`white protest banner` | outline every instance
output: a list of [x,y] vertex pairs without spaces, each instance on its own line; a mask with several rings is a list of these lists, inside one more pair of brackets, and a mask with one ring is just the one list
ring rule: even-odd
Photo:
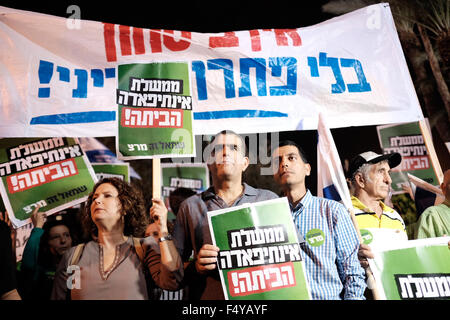
[[313,26],[294,29],[258,29],[213,34],[159,29],[146,29],[100,22],[80,20],[80,28],[67,28],[67,19],[48,15],[0,7],[0,76],[2,80],[0,84],[0,137],[67,136],[115,136],[117,125],[116,91],[118,78],[117,65],[131,63],[186,62],[191,66],[190,75],[192,81],[193,129],[195,134],[214,134],[226,128],[241,133],[273,132],[291,130],[311,130],[316,128],[318,113],[323,112],[327,117],[330,128],[420,121],[423,116],[406,63],[388,3],[382,3],[360,9]]

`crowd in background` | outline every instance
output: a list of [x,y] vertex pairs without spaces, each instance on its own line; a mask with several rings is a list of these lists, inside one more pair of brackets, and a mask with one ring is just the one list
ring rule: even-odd
[[[180,188],[172,192],[168,204],[159,199],[152,199],[152,204],[146,204],[141,190],[119,179],[104,178],[96,184],[87,201],[78,207],[47,216],[36,207],[31,216],[33,227],[20,262],[16,263],[14,248],[14,231],[5,212],[0,222],[0,276],[0,296],[5,299],[42,300],[57,299],[61,300],[132,299],[193,300],[202,299],[217,300],[225,299],[216,267],[219,248],[213,246],[206,216],[209,211],[286,196],[290,204],[292,217],[298,233],[312,299],[371,299],[370,293],[366,286],[368,261],[373,255],[370,246],[362,244],[358,228],[386,228],[398,232],[398,241],[450,235],[450,170],[445,171],[441,189],[443,194],[442,203],[430,203],[420,209],[413,237],[409,236],[401,214],[390,203],[390,170],[402,163],[400,154],[381,155],[368,151],[355,156],[350,163],[347,175],[354,211],[355,222],[341,203],[312,195],[306,186],[305,179],[312,170],[308,157],[296,142],[284,141],[272,150],[273,172],[274,182],[284,191],[279,195],[267,190],[248,185],[241,177],[248,166],[248,151],[244,140],[234,132],[224,131],[217,134],[211,142],[213,146],[208,167],[212,180],[212,187],[199,194],[190,189]],[[326,234],[324,246],[311,248],[303,237],[312,228],[320,229]],[[71,266],[78,266],[83,273],[80,282],[74,278],[73,287],[68,286]],[[175,214],[177,220],[167,221],[167,207]]]

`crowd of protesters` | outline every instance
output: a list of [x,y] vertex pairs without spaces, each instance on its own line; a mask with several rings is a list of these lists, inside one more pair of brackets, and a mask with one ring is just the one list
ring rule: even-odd
[[[19,269],[14,255],[11,226],[5,213],[0,221],[0,297],[4,299],[43,300],[142,300],[149,299],[220,300],[224,298],[217,266],[218,247],[213,245],[206,212],[286,196],[289,202],[301,249],[312,299],[325,300],[349,299],[363,300],[369,297],[366,283],[368,262],[374,256],[370,246],[362,244],[358,228],[384,228],[394,230],[398,235],[397,241],[408,241],[405,224],[400,214],[387,204],[391,184],[390,171],[401,163],[401,156],[397,153],[382,155],[369,151],[357,155],[351,160],[347,175],[354,212],[354,219],[340,202],[314,196],[304,183],[312,169],[308,156],[295,141],[282,141],[272,152],[273,181],[283,190],[280,196],[271,191],[253,187],[243,181],[243,175],[249,164],[248,151],[242,136],[230,131],[221,131],[211,141],[211,155],[207,162],[213,185],[202,193],[181,189],[174,191],[170,198],[170,207],[176,217],[174,224],[167,220],[167,207],[161,199],[152,199],[152,206],[147,211],[142,192],[129,183],[116,178],[104,178],[95,185],[86,202],[80,209],[46,216],[36,208],[31,216],[33,228],[24,250]],[[446,170],[441,187],[444,197],[443,203],[427,208],[421,215],[417,225],[417,238],[450,235],[450,170]],[[311,246],[302,238],[310,229],[320,229],[326,234],[323,246]],[[168,298],[172,292],[177,292],[176,297]]]

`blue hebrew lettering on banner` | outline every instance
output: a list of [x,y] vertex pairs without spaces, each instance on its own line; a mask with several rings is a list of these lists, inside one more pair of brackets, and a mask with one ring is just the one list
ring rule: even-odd
[[360,61],[356,59],[341,58],[327,57],[327,53],[323,52],[319,52],[319,64],[317,64],[317,57],[307,57],[308,65],[310,68],[310,73],[311,77],[319,77],[319,67],[330,67],[336,80],[336,83],[331,85],[331,91],[333,94],[338,93],[342,93],[346,91],[346,84],[342,75],[340,67],[349,68],[353,68],[355,72],[359,82],[347,84],[347,88],[349,93],[360,92],[368,92],[372,90],[370,85],[367,81]]
[[[224,99],[230,99],[254,96],[264,97],[268,95],[273,96],[288,96],[302,94],[298,90],[298,67],[297,58],[291,57],[271,57],[267,58],[239,58],[239,68],[237,68],[231,59],[210,59],[205,62],[198,60],[192,61],[192,70],[196,80],[197,96],[199,101],[208,100],[208,72],[223,72]],[[310,69],[310,77],[320,77],[320,68],[326,67],[331,68],[336,81],[331,87],[331,94],[342,93],[347,90],[351,93],[371,91],[371,87],[365,76],[361,62],[355,59],[328,57],[326,52],[319,52],[319,63],[316,57],[307,56],[307,63]],[[105,79],[116,78],[116,68],[71,69],[64,66],[56,65],[56,71],[58,75],[57,79],[62,82],[69,83],[72,75],[76,82],[76,87],[72,89],[72,99],[87,99],[89,92],[89,75],[92,80],[92,87],[101,88],[105,87]],[[90,111],[88,112],[80,112],[38,116],[31,119],[30,124],[34,125],[43,124],[62,124],[85,123],[105,121],[115,121],[116,116],[114,111]],[[273,110],[238,109],[240,110],[226,110],[206,112],[194,112],[194,120],[200,120],[235,118],[251,118],[288,117],[289,114]],[[44,60],[39,61],[38,75],[39,81],[38,98],[47,99],[51,97],[51,84],[56,63]],[[345,83],[340,68],[353,68],[358,79],[359,83]],[[268,68],[270,76],[278,79],[284,85],[268,86],[267,81]],[[256,92],[252,92],[250,70],[254,70],[256,86]],[[240,85],[236,96],[235,71],[239,72]]]
[[[70,82],[70,74],[72,73],[76,79],[78,85],[72,91],[72,98],[88,98],[88,86],[89,70],[83,69],[73,69],[73,71],[66,67],[57,65],[56,70],[59,73],[58,80],[62,82]],[[42,85],[38,90],[38,98],[51,98],[51,86],[50,84],[52,80],[55,63],[40,59],[39,64],[38,72],[39,84]],[[104,88],[104,79],[116,78],[116,73],[115,68],[111,68],[99,69],[90,69],[90,76],[93,80],[93,87]],[[42,86],[47,85],[49,86]]]
[[108,121],[115,121],[116,117],[116,111],[90,111],[88,112],[82,112],[61,114],[51,115],[45,115],[32,118],[30,124],[34,125],[43,124],[54,125],[63,124],[84,123],[88,123]]
[[[38,71],[38,75],[40,83],[45,84],[49,84],[53,74],[53,68],[54,64],[50,62],[41,60],[40,63]],[[38,93],[38,97],[41,98],[46,98],[50,97],[50,87],[40,87]]]
[[[111,79],[116,77],[116,72],[115,68],[109,68],[101,69],[97,68],[89,70],[84,69],[71,69],[64,66],[56,65],[56,71],[58,74],[57,80],[69,84],[72,74],[76,80],[76,87],[72,91],[72,96],[66,98],[84,99],[88,98],[88,89],[89,71],[93,86],[99,88],[103,88],[105,84],[105,79]],[[89,111],[85,112],[64,113],[58,114],[44,115],[33,117],[30,121],[30,125],[43,125],[41,124],[51,125],[85,123],[91,123],[116,120],[116,111]],[[55,67],[55,63],[44,60],[39,61],[38,75],[39,81],[38,98],[47,99],[52,97],[51,84]]]
[[225,119],[228,118],[250,118],[248,117],[257,118],[281,117],[288,117],[289,114],[276,111],[252,110],[224,110],[222,111],[198,112],[194,112],[194,119],[197,120]]

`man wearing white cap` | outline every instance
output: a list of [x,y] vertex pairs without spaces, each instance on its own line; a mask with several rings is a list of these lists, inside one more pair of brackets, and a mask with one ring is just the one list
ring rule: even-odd
[[[357,223],[364,239],[364,233],[376,238],[375,233],[379,235],[389,236],[391,241],[400,240],[407,240],[407,236],[405,224],[400,214],[385,204],[383,200],[388,197],[391,184],[390,170],[400,164],[402,159],[399,153],[384,154],[382,155],[370,151],[359,154],[350,161],[348,176],[351,185],[352,203],[355,210],[355,215]],[[359,252],[361,265],[368,268],[367,258],[373,258],[371,248],[367,245],[361,244]],[[380,229],[389,229],[384,233],[379,233]]]

